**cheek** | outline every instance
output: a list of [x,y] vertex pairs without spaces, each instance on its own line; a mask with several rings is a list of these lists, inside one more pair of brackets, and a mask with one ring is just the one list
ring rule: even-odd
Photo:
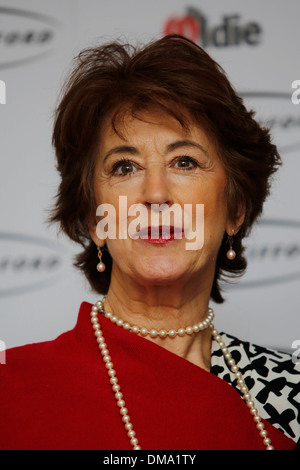
[[225,185],[224,180],[220,180],[219,183],[206,194],[204,200],[204,210],[205,232],[207,237],[211,237],[212,232],[217,239],[219,234],[222,239],[224,232],[227,219],[227,207],[225,191]]
[[223,194],[210,194],[205,197],[205,198],[204,202],[206,215],[213,216],[213,215],[218,216],[221,214],[225,215],[226,209],[225,198]]
[[207,205],[213,210],[218,210],[219,208],[223,210],[226,206],[226,176],[221,173],[212,183],[212,184],[207,187],[206,195],[205,196],[207,201]]
[[94,179],[94,192],[96,201],[98,205],[103,203],[107,203],[111,202],[109,200],[111,196],[111,191],[109,190],[107,181],[103,178],[98,177]]
[[226,210],[225,178],[221,176],[219,178],[215,178],[211,181],[205,181],[196,188],[190,196],[190,200],[195,203],[196,202],[204,204],[205,215],[219,215],[221,212],[223,215]]

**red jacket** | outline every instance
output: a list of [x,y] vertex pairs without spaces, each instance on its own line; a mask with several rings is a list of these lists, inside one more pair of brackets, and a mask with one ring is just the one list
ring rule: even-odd
[[[87,449],[132,450],[124,427],[90,321],[91,304],[83,303],[80,309],[78,320],[74,329],[61,335],[56,340],[13,348],[7,351],[5,364],[0,365],[0,449]],[[226,382],[144,338],[122,329],[101,316],[101,327],[109,349],[129,413],[142,450],[252,449],[261,449],[265,448],[247,407],[236,391]],[[293,449],[296,443],[265,421],[265,425],[275,449]]]

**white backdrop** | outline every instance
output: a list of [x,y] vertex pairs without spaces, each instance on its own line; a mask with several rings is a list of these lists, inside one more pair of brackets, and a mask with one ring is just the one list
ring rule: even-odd
[[4,341],[7,348],[31,342],[47,340],[74,326],[79,306],[84,299],[93,303],[96,297],[72,266],[72,256],[79,249],[64,238],[57,238],[56,229],[47,227],[45,222],[58,182],[51,143],[52,118],[59,91],[74,56],[84,47],[121,37],[130,41],[144,43],[169,31],[171,26],[200,44],[204,42],[206,49],[225,69],[235,87],[256,110],[258,119],[270,124],[275,142],[281,151],[284,164],[274,182],[272,195],[266,204],[263,218],[248,239],[249,267],[247,274],[235,285],[226,287],[226,303],[215,307],[217,328],[262,345],[291,351],[292,342],[300,337],[300,212],[299,208],[300,142],[300,105],[291,103],[292,81],[300,79],[299,55],[300,33],[299,22],[300,0],[209,0],[151,0],[109,0],[7,0],[0,3],[0,79],[6,83],[6,104],[0,104],[1,134],[0,185],[0,341]]

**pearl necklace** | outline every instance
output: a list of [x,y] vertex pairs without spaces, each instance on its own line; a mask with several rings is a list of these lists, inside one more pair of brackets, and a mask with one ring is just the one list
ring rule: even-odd
[[142,327],[142,328],[124,321],[111,313],[104,310],[104,302],[107,296],[104,296],[102,300],[102,306],[100,306],[99,311],[104,314],[104,316],[114,323],[123,328],[145,337],[149,335],[150,337],[155,338],[158,336],[161,338],[167,338],[165,337],[175,338],[178,334],[178,336],[182,337],[186,335],[191,335],[207,328],[211,323],[214,317],[213,309],[209,308],[207,317],[201,322],[196,323],[194,326],[189,326],[185,328],[180,328],[177,330],[173,329],[167,330],[163,329],[158,331],[154,329],[147,330],[149,329]]
[[[99,321],[98,314],[104,312],[104,301],[106,297],[102,300],[98,300],[92,307],[91,312],[91,320],[98,345],[100,351],[106,368],[115,397],[117,405],[120,409],[123,424],[133,450],[141,450],[141,448],[132,424],[116,374],[108,348],[103,335]],[[267,450],[274,450],[267,432],[264,428],[264,425],[260,417],[240,371],[231,354],[223,341],[221,336],[214,326],[211,321],[214,315],[213,310],[209,308],[209,320],[206,325],[200,329],[211,327],[213,338],[218,344],[224,356],[229,367],[233,373],[240,391],[253,419],[253,420]],[[137,334],[140,334],[142,329],[135,329],[130,325],[125,327],[116,316],[105,316],[116,324]],[[175,336],[171,335],[172,338],[179,334],[178,330]],[[155,336],[160,335],[157,331]],[[185,334],[192,334],[190,331]],[[147,334],[151,334],[151,330]]]

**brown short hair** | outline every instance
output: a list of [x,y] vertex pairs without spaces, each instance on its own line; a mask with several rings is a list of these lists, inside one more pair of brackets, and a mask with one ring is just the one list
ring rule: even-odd
[[214,143],[224,166],[227,176],[226,188],[228,213],[233,223],[242,204],[245,210],[245,219],[241,228],[234,238],[234,248],[237,254],[235,259],[229,261],[226,256],[228,248],[226,232],[218,253],[211,297],[217,303],[223,302],[219,281],[222,275],[233,276],[241,275],[245,271],[247,263],[244,254],[243,240],[262,211],[264,201],[269,193],[271,177],[281,163],[276,146],[271,143],[269,130],[260,126],[254,118],[254,112],[246,109],[242,100],[230,84],[223,69],[200,47],[184,37],[176,35],[169,35],[140,48],[118,42],[114,42],[83,50],[76,59],[74,67],[62,91],[62,97],[56,111],[53,135],[53,139],[61,181],[50,221],[59,223],[62,230],[72,240],[81,244],[84,249],[76,258],[75,265],[83,271],[93,289],[102,295],[106,293],[110,283],[112,260],[108,251],[104,251],[103,258],[107,268],[102,274],[97,271],[97,250],[90,238],[88,221],[97,214],[93,188],[93,174],[95,157],[99,143],[99,135],[102,121],[107,114],[113,112],[112,125],[125,107],[134,115],[140,110],[158,107],[175,117],[183,126],[187,127],[186,114],[205,129]]

